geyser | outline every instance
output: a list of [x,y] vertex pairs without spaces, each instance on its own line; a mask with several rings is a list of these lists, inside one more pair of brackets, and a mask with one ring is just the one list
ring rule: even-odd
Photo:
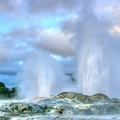
[[48,96],[57,94],[62,91],[63,86],[64,88],[65,82],[65,77],[61,66],[60,63],[51,57],[50,56],[48,53],[38,51],[40,52],[38,53],[31,53],[28,57],[25,63],[22,71],[18,76],[21,80],[21,84],[20,88],[19,95],[21,98],[27,98],[39,96]]
[[107,26],[106,25],[102,20],[99,20],[94,10],[93,1],[90,1],[84,0],[83,6],[81,11],[78,16],[79,16],[77,20],[76,40],[77,44],[77,55],[78,63],[77,80],[78,86],[83,94],[91,95],[97,93],[103,93],[108,95],[112,97],[120,97],[119,94],[120,91],[119,86],[119,82],[120,76],[119,71],[120,73],[120,56],[119,52],[120,50],[117,42],[110,33]]

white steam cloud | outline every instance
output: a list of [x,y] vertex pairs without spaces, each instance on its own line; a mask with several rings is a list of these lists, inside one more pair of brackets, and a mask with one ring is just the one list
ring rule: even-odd
[[39,96],[47,96],[54,95],[60,92],[65,87],[66,79],[67,79],[64,74],[62,68],[62,67],[59,62],[54,59],[47,54],[48,53],[42,52],[38,52],[40,53],[33,53],[28,57],[26,62],[24,64],[23,71],[18,75],[21,80],[20,92],[19,96],[22,98],[25,98]]
[[85,0],[84,3],[82,10],[82,20],[80,19],[81,15],[79,16],[77,26],[80,26],[78,27],[77,28],[76,36],[77,42],[77,48],[78,66],[77,77],[78,85],[81,91],[85,94],[91,95],[97,93],[104,93],[112,97],[117,96],[119,96],[118,93],[119,86],[118,83],[120,75],[119,76],[120,68],[120,63],[117,61],[120,61],[120,54],[116,51],[120,51],[118,44],[110,33],[108,33],[108,29],[105,25],[105,23],[98,19],[98,18],[95,12],[94,13],[93,1],[89,1]]

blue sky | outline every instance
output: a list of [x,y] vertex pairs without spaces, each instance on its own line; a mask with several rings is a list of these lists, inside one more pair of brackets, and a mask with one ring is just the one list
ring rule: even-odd
[[[28,17],[23,18],[25,17],[17,18],[15,18],[15,16],[10,17],[12,16],[11,15],[6,13],[1,13],[0,16],[1,20],[0,21],[0,30],[1,34],[3,32],[9,32],[9,30],[14,28],[15,27],[25,27],[33,25],[34,26],[38,27],[42,28],[41,27],[45,29],[49,29],[53,28],[57,30],[60,30],[60,26],[59,26],[61,21],[65,19],[69,19],[72,15],[72,14],[64,16],[58,15],[59,16],[55,15],[51,16],[52,15],[45,15],[47,14],[43,15],[36,16],[34,17],[35,16],[31,17],[32,16]],[[11,18],[13,17],[13,19]]]

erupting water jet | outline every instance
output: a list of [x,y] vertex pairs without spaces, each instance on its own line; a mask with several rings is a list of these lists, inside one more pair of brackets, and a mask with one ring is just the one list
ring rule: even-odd
[[[120,93],[118,82],[120,77],[119,73],[120,69],[120,62],[118,62],[120,59],[118,52],[119,47],[113,37],[109,32],[108,28],[106,27],[104,22],[101,20],[99,20],[94,10],[93,1],[89,1],[85,0],[84,3],[83,7],[81,11],[82,11],[78,16],[77,23],[76,40],[77,38],[77,53],[78,63],[77,80],[80,91],[85,94],[90,95],[97,93],[103,93],[108,95],[112,97],[120,97],[118,93],[118,90]],[[83,16],[81,21],[81,13],[82,13]]]
[[27,98],[39,96],[48,96],[57,94],[61,91],[65,84],[65,79],[64,74],[62,70],[62,68],[58,61],[57,61],[49,56],[49,54],[42,52],[38,53],[31,54],[27,61],[25,62],[24,67],[22,73],[20,73],[18,77],[22,79],[20,89],[19,96],[22,98]]

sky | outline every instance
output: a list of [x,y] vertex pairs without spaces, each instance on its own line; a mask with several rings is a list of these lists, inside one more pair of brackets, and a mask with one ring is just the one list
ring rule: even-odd
[[[75,34],[76,20],[81,9],[82,5],[82,0],[75,0],[77,1],[71,0],[34,0],[36,1],[29,0],[23,1],[25,0],[0,0],[0,67],[1,70],[5,65],[6,68],[6,64],[13,65],[13,69],[14,69],[14,65],[18,66],[21,65],[20,63],[24,62],[28,53],[32,51],[36,51],[43,50],[53,55],[56,55],[65,59],[69,57],[75,57],[75,46],[71,41]],[[99,18],[111,23],[107,23],[111,25],[109,29],[111,33],[117,37],[119,36],[120,32],[119,14],[120,9],[119,8],[120,4],[119,0],[103,0],[105,1],[94,0],[95,5],[94,6],[95,11]],[[88,5],[89,7],[89,2]]]
[[36,54],[44,53],[54,58],[64,66],[65,73],[70,73],[76,71],[76,59],[78,46],[81,47],[81,44],[77,45],[76,38],[76,33],[78,37],[77,29],[81,27],[77,22],[81,21],[84,14],[82,10],[82,7],[88,8],[93,7],[95,13],[97,17],[103,24],[109,34],[114,37],[116,41],[120,44],[119,40],[120,40],[120,0],[95,0],[91,1],[87,0],[0,0],[0,73],[13,73],[17,74],[24,69],[24,65],[29,58],[34,57],[33,53]]

